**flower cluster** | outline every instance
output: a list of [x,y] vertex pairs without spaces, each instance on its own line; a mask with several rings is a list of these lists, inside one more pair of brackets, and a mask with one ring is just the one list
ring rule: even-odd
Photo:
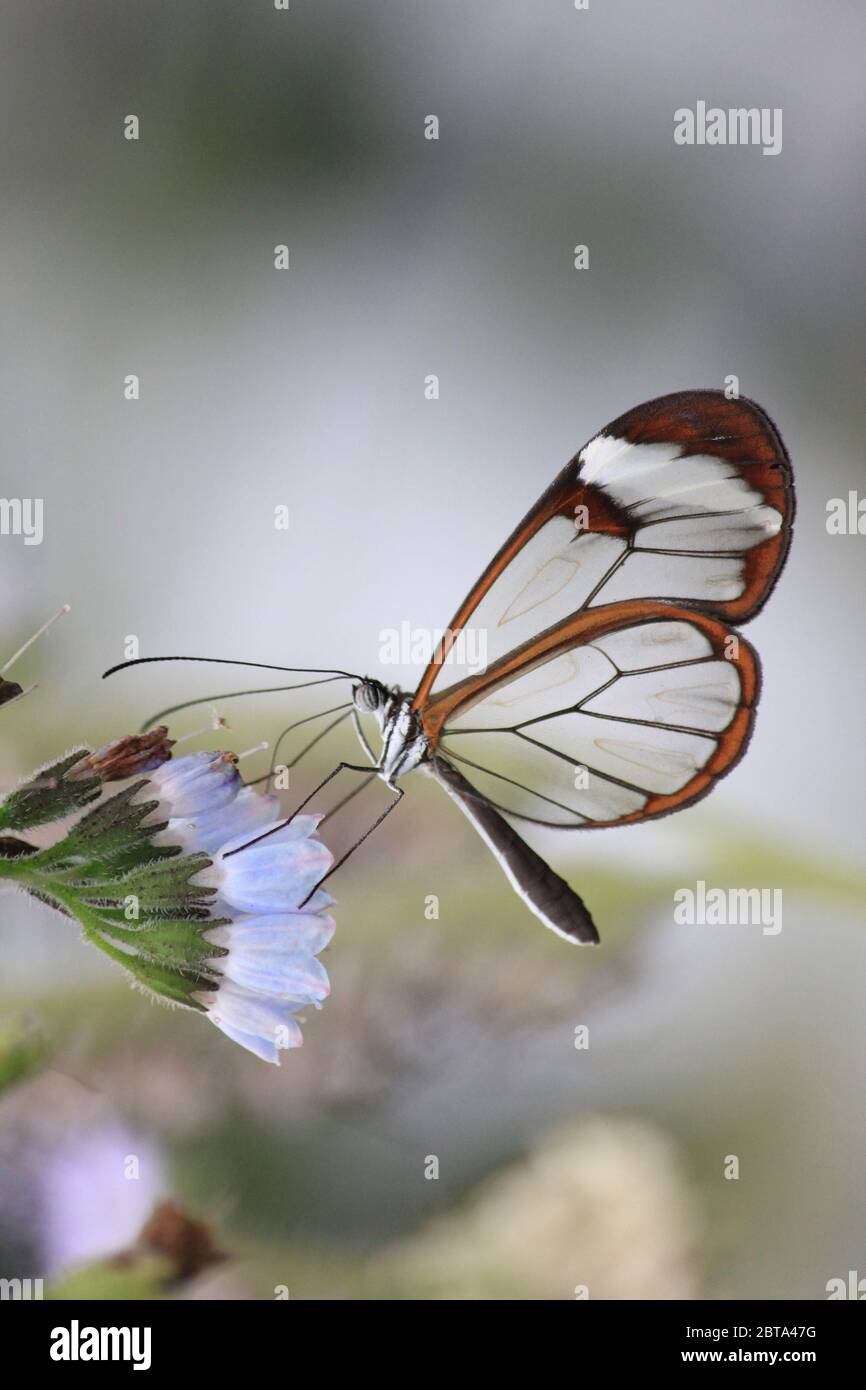
[[281,829],[277,798],[243,786],[231,754],[196,753],[162,765],[151,777],[142,795],[159,794],[155,817],[166,822],[155,843],[180,847],[185,855],[207,854],[211,860],[195,876],[196,884],[215,893],[210,913],[216,924],[203,930],[203,937],[217,950],[207,964],[215,976],[214,987],[195,992],[211,1020],[232,1039],[268,1062],[279,1062],[279,1049],[301,1045],[302,1035],[294,1014],[307,1005],[319,1007],[330,991],[327,973],[316,957],[332,938],[335,923],[326,912],[334,900],[320,888],[307,898],[333,862],[331,853],[315,834],[320,816],[297,816]]
[[[165,999],[205,1013],[226,1035],[267,1062],[279,1062],[279,1050],[302,1043],[296,1013],[310,1004],[318,1008],[330,990],[327,974],[316,958],[334,933],[330,896],[317,887],[334,860],[316,834],[319,816],[298,816],[281,826],[277,798],[243,785],[233,753],[200,752],[173,758],[165,727],[145,735],[117,740],[94,754],[80,748],[40,770],[0,802],[0,874],[81,923],[85,938],[132,974],[138,984]],[[76,816],[63,838],[43,850],[19,837],[19,831],[70,817]],[[107,795],[106,785],[119,782],[122,788]]]

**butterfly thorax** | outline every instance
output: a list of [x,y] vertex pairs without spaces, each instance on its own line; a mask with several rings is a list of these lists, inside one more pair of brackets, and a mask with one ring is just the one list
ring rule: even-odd
[[396,687],[388,688],[372,678],[366,678],[353,688],[353,700],[356,712],[374,715],[382,737],[382,747],[376,762],[376,771],[392,788],[398,779],[430,757],[430,746],[417,714],[412,708],[412,696]]

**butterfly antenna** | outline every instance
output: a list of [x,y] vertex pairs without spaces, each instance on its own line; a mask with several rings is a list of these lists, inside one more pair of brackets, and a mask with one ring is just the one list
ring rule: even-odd
[[301,724],[309,724],[311,720],[322,719],[329,714],[336,714],[336,718],[326,725],[296,754],[291,763],[286,763],[286,767],[296,767],[302,758],[306,758],[308,753],[339,724],[348,717],[349,710],[354,708],[351,700],[347,705],[336,705],[331,709],[323,709],[317,714],[310,714],[309,719],[302,719],[284,729],[274,745],[274,757],[272,755],[270,777],[274,775],[280,745],[286,734],[292,733],[292,728],[297,728]]
[[309,688],[333,682],[345,678],[341,675],[275,687],[255,688],[239,691],[219,693],[180,703],[174,706],[165,708],[152,716],[143,724],[139,732],[144,732],[157,723],[162,722],[169,716],[200,705],[209,704],[215,705],[226,700],[267,693],[279,693]]
[[270,770],[249,784],[253,785],[257,782],[269,781],[275,775],[280,746],[287,735],[296,729],[321,718],[336,714],[336,718],[323,729],[318,732],[289,762],[284,765],[287,770],[293,768],[323,739],[346,718],[353,707],[352,701],[323,710],[295,721],[281,731],[273,746]]
[[227,664],[261,669],[276,670],[292,673],[318,675],[357,680],[362,679],[358,675],[334,668],[297,668],[267,663],[244,661],[240,660],[183,655],[168,655],[151,657],[135,658],[120,662],[105,671],[102,678],[105,679],[123,669],[150,663],[176,661],[189,661],[213,664]]

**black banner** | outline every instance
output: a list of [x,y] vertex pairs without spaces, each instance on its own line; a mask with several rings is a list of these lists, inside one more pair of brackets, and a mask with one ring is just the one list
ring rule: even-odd
[[[317,1317],[308,1302],[301,1309],[288,1300],[269,1302],[194,1302],[190,1301],[90,1303],[8,1301],[1,1305],[6,1346],[16,1362],[25,1369],[61,1376],[110,1370],[149,1373],[225,1374],[236,1369],[255,1374],[266,1364],[274,1373],[296,1367],[296,1347],[312,1348],[310,1319]],[[585,1302],[569,1305],[528,1304],[518,1319],[544,1317],[546,1335],[578,1332],[589,1339],[585,1350],[611,1370],[707,1366],[810,1366],[826,1372],[850,1363],[861,1343],[863,1326],[856,1311],[838,1302],[733,1302],[727,1303]],[[449,1315],[438,1302],[423,1341],[423,1375],[428,1378],[440,1347],[443,1369],[455,1365],[455,1345],[441,1338],[443,1317],[457,1316],[460,1321],[479,1305],[467,1302]],[[335,1301],[325,1315],[333,1326],[355,1321],[349,1304]],[[368,1344],[373,1329],[367,1324],[356,1349]],[[376,1318],[374,1305],[364,1304],[364,1316]],[[485,1361],[495,1343],[484,1337]],[[327,1341],[323,1348],[323,1370],[330,1356]]]

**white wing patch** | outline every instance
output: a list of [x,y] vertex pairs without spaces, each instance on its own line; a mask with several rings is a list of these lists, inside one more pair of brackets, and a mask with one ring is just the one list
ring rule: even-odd
[[644,520],[665,514],[675,516],[684,512],[740,512],[762,504],[762,494],[753,490],[734,464],[712,455],[682,456],[681,446],[676,444],[636,444],[603,434],[588,443],[580,455],[580,473],[583,480],[606,492],[617,504]]
[[[671,443],[639,444],[601,433],[585,447],[579,456],[579,479],[613,504],[632,527],[630,538],[577,528],[574,517],[555,516],[542,525],[497,578],[466,622],[482,637],[488,666],[529,640],[586,608],[632,599],[650,598],[714,604],[736,601],[746,590],[745,557],[750,550],[779,534],[784,519],[743,476],[743,467],[713,455],[684,455],[680,445]],[[451,660],[442,667],[430,690],[435,694],[478,670]]]
[[580,454],[580,476],[625,512],[635,527],[630,552],[592,602],[615,602],[631,598],[667,598],[708,603],[733,601],[742,595],[746,585],[744,555],[751,549],[778,534],[784,521],[780,512],[764,503],[762,494],[751,487],[739,466],[712,455],[685,455],[677,444],[636,444],[601,433]]
[[723,512],[713,515],[691,516],[687,515],[669,519],[663,519],[641,527],[639,544],[643,549],[727,552],[744,552],[777,534],[781,523],[780,513],[770,506],[761,505],[752,507],[741,515]]
[[476,787],[501,809],[540,820],[571,826],[616,819],[642,810],[652,796],[676,795],[705,767],[740,708],[742,693],[738,667],[715,655],[705,634],[683,620],[656,620],[625,628],[548,661],[486,695],[444,727],[440,745],[444,754],[458,763]]

